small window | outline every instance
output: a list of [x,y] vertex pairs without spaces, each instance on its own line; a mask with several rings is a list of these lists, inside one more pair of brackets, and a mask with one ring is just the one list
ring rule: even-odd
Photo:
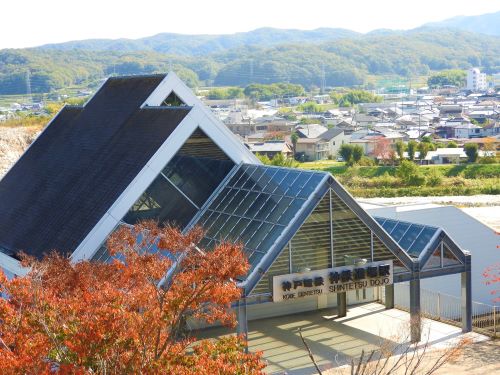
[[161,104],[161,106],[176,107],[186,106],[186,104],[178,97],[174,91],[173,90]]

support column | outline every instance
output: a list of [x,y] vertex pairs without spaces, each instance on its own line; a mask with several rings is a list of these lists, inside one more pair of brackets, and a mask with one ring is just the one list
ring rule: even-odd
[[386,285],[385,288],[385,308],[388,309],[393,309],[394,307],[394,284],[390,284],[392,285]]
[[338,313],[337,317],[345,317],[347,313],[347,296],[346,292],[342,292],[344,293],[337,293],[337,305]]
[[247,344],[248,336],[248,328],[247,313],[246,298],[243,296],[238,302],[237,308],[238,308],[237,314],[238,318],[237,331],[238,335],[243,335],[245,342],[245,349],[247,353],[248,351],[248,342]]
[[468,253],[465,259],[466,263],[466,271],[461,274],[461,310],[462,328],[462,332],[468,332],[472,331],[472,304],[471,281],[471,257]]
[[411,342],[414,343],[421,341],[421,319],[420,296],[420,280],[417,278],[410,280],[410,324],[411,338]]

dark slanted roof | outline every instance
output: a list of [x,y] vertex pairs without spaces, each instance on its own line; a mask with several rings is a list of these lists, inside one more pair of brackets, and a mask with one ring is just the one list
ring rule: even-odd
[[322,133],[319,137],[324,140],[326,140],[328,141],[344,132],[344,129],[332,128],[330,129],[324,133]]
[[113,78],[108,80],[87,105],[81,108],[65,107],[21,158],[0,182],[0,245],[4,252],[14,254],[21,250],[38,258],[45,252],[55,249],[63,253],[70,253],[76,248],[187,114],[191,108],[139,108],[162,80],[164,76]]

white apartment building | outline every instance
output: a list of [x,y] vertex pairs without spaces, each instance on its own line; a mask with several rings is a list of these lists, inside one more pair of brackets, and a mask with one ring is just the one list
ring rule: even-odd
[[486,75],[485,73],[481,73],[479,69],[477,68],[472,68],[468,70],[467,75],[467,88],[468,90],[477,91],[482,91],[487,89],[487,84]]

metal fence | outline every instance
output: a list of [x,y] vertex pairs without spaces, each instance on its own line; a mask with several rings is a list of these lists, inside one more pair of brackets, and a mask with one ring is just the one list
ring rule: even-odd
[[[421,311],[423,316],[435,320],[445,322],[452,325],[461,326],[461,298],[424,289],[421,289],[420,293],[421,303]],[[472,302],[472,322],[473,330],[479,333],[494,337],[500,337],[500,307],[485,304],[477,302]],[[398,283],[394,285],[395,303],[395,307],[402,310],[409,311],[409,284],[405,283]],[[380,295],[383,303],[385,301],[384,288],[381,288]]]

